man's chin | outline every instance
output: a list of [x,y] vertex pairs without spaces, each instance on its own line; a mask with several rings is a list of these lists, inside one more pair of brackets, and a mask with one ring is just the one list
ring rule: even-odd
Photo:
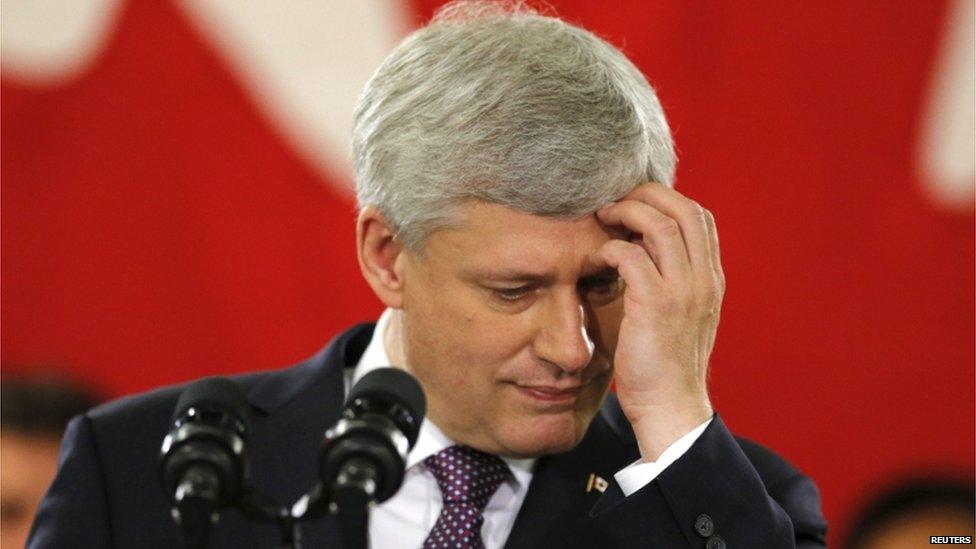
[[505,457],[518,459],[533,458],[562,453],[570,451],[580,443],[593,417],[582,417],[566,413],[547,417],[535,418],[506,427],[506,432],[499,434],[504,450],[499,453]]

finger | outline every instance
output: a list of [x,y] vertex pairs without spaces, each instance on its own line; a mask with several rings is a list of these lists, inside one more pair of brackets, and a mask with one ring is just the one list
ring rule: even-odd
[[643,245],[664,278],[670,280],[688,280],[691,273],[691,267],[685,243],[677,222],[649,204],[635,200],[622,200],[598,211],[598,216],[601,221],[609,225],[621,225],[632,231],[640,234]]
[[725,278],[721,263],[721,259],[720,248],[715,221],[712,213],[706,210],[706,225],[710,247],[711,269],[716,281],[718,281],[720,290],[724,292],[725,284]]
[[711,268],[711,252],[706,219],[706,211],[702,206],[660,183],[647,183],[636,188],[623,198],[637,200],[647,203],[673,219],[678,223],[684,240],[692,270],[699,274],[704,273],[710,274]]
[[626,286],[626,291],[634,301],[644,304],[651,303],[654,296],[661,292],[664,283],[660,272],[641,245],[617,239],[613,239],[605,243],[590,255],[592,262],[601,265],[606,265],[616,270]]

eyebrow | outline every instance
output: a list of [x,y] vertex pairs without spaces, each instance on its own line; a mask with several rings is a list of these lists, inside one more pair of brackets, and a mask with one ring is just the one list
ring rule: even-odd
[[[546,272],[536,272],[519,269],[501,269],[497,270],[473,270],[464,274],[466,278],[499,282],[544,283],[550,282],[556,278],[552,273]],[[591,272],[581,272],[579,279],[615,276],[618,274],[615,269],[608,267],[604,267]]]
[[535,272],[518,269],[501,269],[499,270],[474,270],[467,273],[467,277],[482,280],[488,280],[500,282],[524,282],[537,283],[550,281],[555,278],[552,273],[542,272]]

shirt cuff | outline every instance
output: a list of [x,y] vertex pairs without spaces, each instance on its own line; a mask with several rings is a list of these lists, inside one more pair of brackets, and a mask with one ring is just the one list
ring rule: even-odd
[[675,461],[685,454],[704,431],[713,419],[710,418],[685,435],[684,435],[671,444],[660,456],[656,462],[642,462],[638,460],[616,473],[614,477],[625,496],[629,496],[639,490],[652,481],[663,471]]

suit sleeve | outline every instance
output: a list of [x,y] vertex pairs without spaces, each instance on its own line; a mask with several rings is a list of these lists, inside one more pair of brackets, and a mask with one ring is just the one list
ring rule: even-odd
[[62,442],[59,467],[56,477],[38,508],[27,544],[28,549],[72,547],[109,548],[112,544],[108,515],[108,506],[101,464],[99,458],[90,418],[86,415],[76,417],[69,423]]
[[647,485],[626,498],[614,482],[591,512],[601,531],[616,547],[706,547],[710,549],[722,549],[726,547],[811,548],[824,546],[825,523],[820,515],[819,496],[811,480],[794,471],[775,485],[775,499],[746,455],[717,415],[692,447]]

